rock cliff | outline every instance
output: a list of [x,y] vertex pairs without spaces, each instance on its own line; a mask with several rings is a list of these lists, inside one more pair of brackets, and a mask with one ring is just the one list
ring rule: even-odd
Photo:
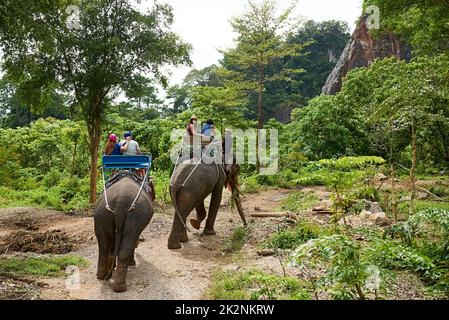
[[335,67],[329,76],[322,90],[322,94],[332,95],[340,91],[343,79],[350,70],[359,67],[366,67],[377,58],[384,58],[394,56],[404,60],[410,60],[410,51],[408,46],[403,43],[393,34],[389,33],[385,33],[378,37],[374,37],[370,34],[366,23],[368,16],[362,16],[357,27],[348,43],[342,53]]

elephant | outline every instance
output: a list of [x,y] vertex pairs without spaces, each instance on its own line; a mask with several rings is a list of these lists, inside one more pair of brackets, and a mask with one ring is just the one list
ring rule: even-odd
[[[215,235],[214,225],[222,197],[223,188],[229,186],[233,191],[237,188],[238,182],[238,174],[240,170],[240,166],[234,162],[233,164],[211,164],[201,163],[197,165],[197,160],[193,159],[182,161],[174,170],[170,182],[170,194],[175,210],[174,218],[171,231],[168,240],[168,249],[178,249],[182,248],[181,242],[188,242],[186,219],[193,209],[195,209],[197,217],[190,220],[191,225],[196,229],[200,229],[201,222],[207,217],[203,234],[208,235]],[[204,199],[211,193],[211,198],[208,215],[204,204]],[[236,199],[238,203],[237,207],[243,220],[244,218],[240,204]]]
[[152,193],[149,194],[143,189],[132,207],[132,204],[139,192],[140,184],[130,176],[125,176],[119,180],[107,189],[107,203],[104,192],[98,201],[94,214],[94,226],[99,250],[97,274],[97,278],[101,280],[109,280],[113,272],[113,282],[112,289],[116,292],[122,292],[127,290],[126,281],[126,277],[128,266],[135,265],[134,252],[139,240],[140,235],[152,218],[154,211],[152,202],[155,198],[153,182],[151,180],[149,184]]

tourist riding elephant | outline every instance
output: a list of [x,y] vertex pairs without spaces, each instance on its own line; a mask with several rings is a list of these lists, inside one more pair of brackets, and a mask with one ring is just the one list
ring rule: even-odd
[[115,265],[116,265],[113,278],[114,282],[112,287],[115,292],[121,292],[126,291],[126,279],[127,269],[129,265],[135,265],[134,254],[141,233],[149,223],[153,215],[154,209],[152,203],[154,199],[154,188],[151,181],[149,186],[153,191],[149,194],[144,188],[133,206],[133,202],[136,198],[139,192],[140,184],[130,176],[125,176],[107,189],[107,204],[104,193],[103,193],[97,204],[94,215],[95,234],[97,238],[99,250],[97,278],[108,280],[111,276]]
[[[188,242],[186,219],[191,212],[195,207],[197,216],[196,219],[191,219],[190,222],[195,229],[199,229],[202,221],[207,217],[206,223],[203,233],[206,235],[215,235],[214,225],[222,197],[223,188],[227,186],[231,187],[234,192],[238,184],[238,174],[241,167],[237,164],[211,164],[201,163],[195,168],[197,162],[193,158],[183,162],[176,167],[172,175],[170,183],[170,193],[175,209],[175,213],[171,232],[168,241],[168,249],[178,249],[182,247],[181,242]],[[211,193],[211,197],[208,216],[204,205],[204,200]],[[243,220],[244,218],[240,204],[236,199],[238,210]]]

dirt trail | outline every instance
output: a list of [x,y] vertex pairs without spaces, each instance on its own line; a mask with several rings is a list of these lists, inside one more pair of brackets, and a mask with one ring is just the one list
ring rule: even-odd
[[[237,212],[232,212],[226,204],[230,194],[225,192],[216,223],[217,236],[205,236],[201,234],[202,229],[189,234],[190,241],[179,250],[167,250],[167,238],[171,227],[173,216],[172,207],[157,208],[152,220],[141,236],[141,241],[136,251],[137,266],[128,268],[128,291],[121,293],[113,293],[109,282],[97,280],[95,275],[98,251],[93,229],[93,217],[70,216],[60,212],[27,208],[0,209],[0,232],[3,236],[12,232],[17,226],[16,222],[28,218],[33,219],[40,232],[51,230],[61,230],[82,239],[84,243],[73,253],[85,257],[89,262],[89,266],[80,270],[80,289],[67,289],[65,278],[39,279],[49,285],[40,295],[40,299],[200,299],[205,297],[214,270],[220,266],[230,269],[241,267],[223,259],[222,249],[225,241],[236,227],[243,225]],[[252,212],[273,210],[291,190],[273,190],[249,196],[242,201],[246,216]],[[250,242],[242,249],[252,260],[251,264],[267,270],[279,271],[280,265],[273,257],[259,257],[256,253],[255,243]],[[279,222],[281,218],[270,218],[268,219],[259,219],[254,223],[258,228],[253,227],[252,238],[257,239],[277,230],[273,221]]]

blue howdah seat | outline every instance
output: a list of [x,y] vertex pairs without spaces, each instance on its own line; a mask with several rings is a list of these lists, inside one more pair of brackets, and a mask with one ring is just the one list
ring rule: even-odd
[[137,155],[133,156],[115,155],[104,155],[102,158],[102,164],[104,169],[145,169],[149,170],[151,166],[152,157],[149,155]]

